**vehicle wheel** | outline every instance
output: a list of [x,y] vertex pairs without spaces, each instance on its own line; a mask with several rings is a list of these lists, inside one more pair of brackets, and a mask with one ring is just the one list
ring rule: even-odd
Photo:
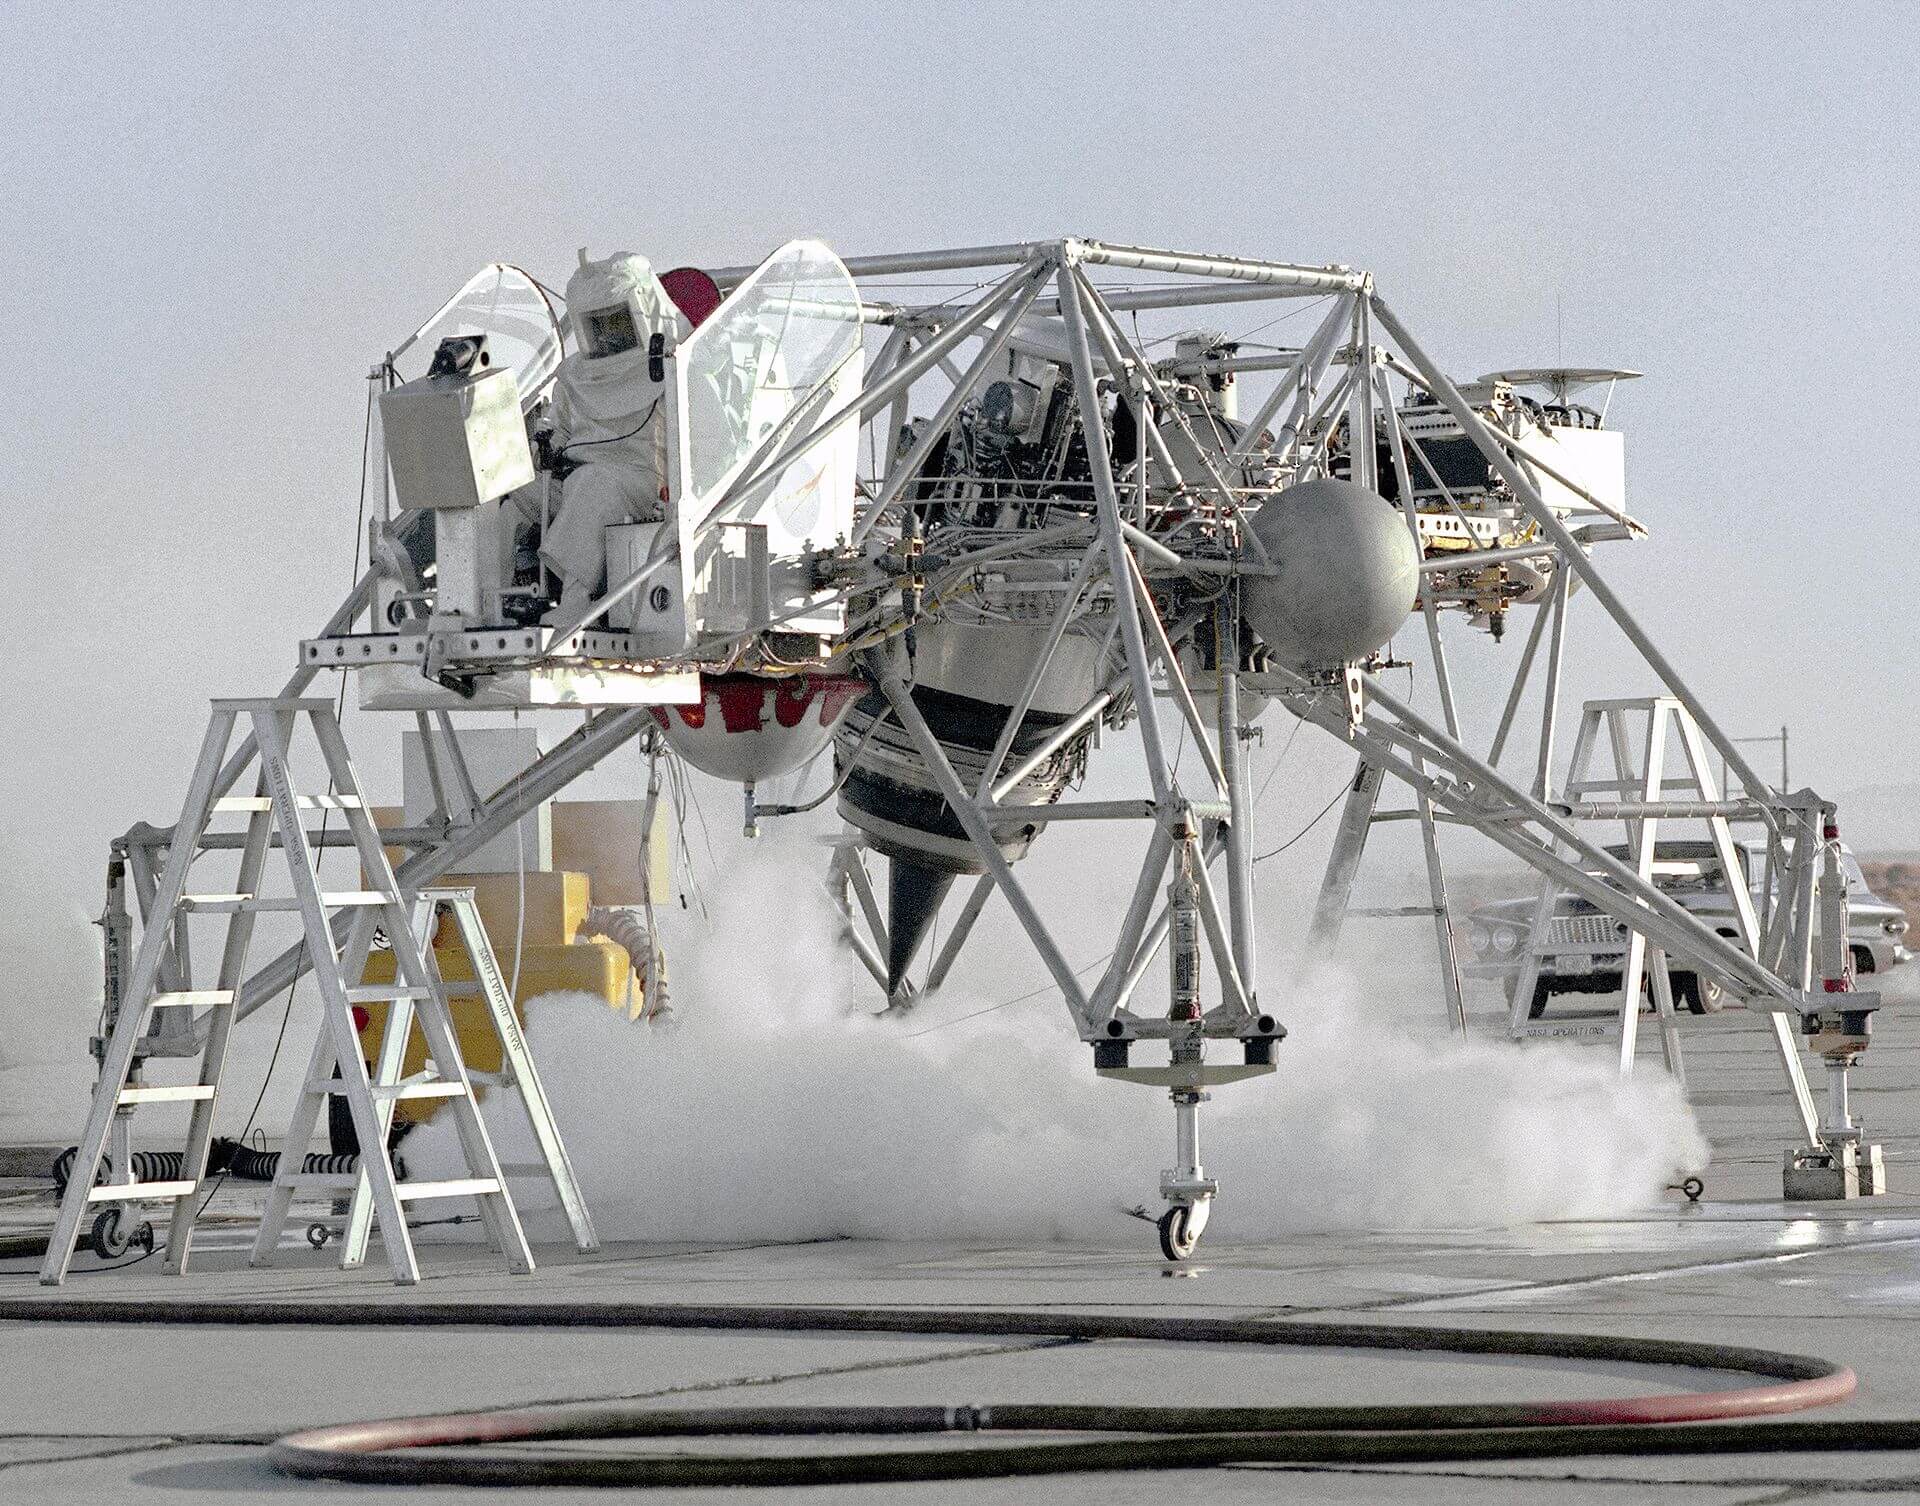
[[1189,1209],[1183,1205],[1169,1208],[1157,1222],[1160,1246],[1167,1261],[1178,1262],[1189,1258],[1197,1246],[1199,1236],[1191,1232]]
[[1698,974],[1675,972],[1669,975],[1675,1004],[1694,1015],[1704,1015],[1710,1010],[1702,991],[1702,981]]
[[91,1240],[95,1253],[102,1259],[113,1259],[125,1254],[130,1241],[131,1221],[122,1218],[122,1209],[110,1208],[100,1213],[92,1223]]
[[1852,947],[1851,957],[1856,977],[1867,977],[1875,972],[1874,958],[1870,950],[1864,947]]
[[1550,987],[1544,982],[1536,982],[1528,1012],[1529,1020],[1541,1018],[1552,995]]
[[100,1213],[93,1222],[90,1238],[96,1254],[103,1259],[115,1259],[136,1246],[147,1252],[152,1251],[154,1238],[151,1224],[143,1220],[136,1221],[126,1208],[108,1208]]

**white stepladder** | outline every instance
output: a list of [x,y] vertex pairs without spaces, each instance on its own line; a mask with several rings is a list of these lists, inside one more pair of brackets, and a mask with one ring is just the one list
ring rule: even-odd
[[[513,1006],[513,1002],[483,924],[472,888],[440,887],[421,890],[414,898],[411,931],[416,947],[439,975],[432,942],[441,914],[451,915],[477,981],[474,985],[441,985],[448,998],[467,986],[478,992],[501,1048],[502,1065],[498,1073],[469,1072],[469,1080],[516,1095],[532,1131],[544,1171],[552,1183],[579,1250],[587,1254],[600,1248],[597,1235]],[[411,999],[398,998],[391,1004],[381,1036],[372,1082],[383,1145],[400,1095],[392,1089],[430,1082],[431,1076],[403,1079],[402,1070],[415,1015]],[[363,1174],[356,1187],[346,1223],[342,1267],[363,1263],[373,1214],[370,1180]]]
[[[367,808],[330,703],[321,699],[285,699],[217,700],[112,1029],[102,1051],[100,1076],[42,1270],[43,1284],[63,1281],[87,1211],[99,1203],[123,1208],[147,1201],[174,1202],[165,1267],[184,1272],[211,1142],[219,1085],[256,917],[267,910],[299,913],[321,1003],[321,1032],[254,1255],[256,1264],[271,1252],[294,1190],[325,1185],[352,1190],[359,1178],[302,1175],[303,1152],[325,1093],[340,1093],[348,1103],[396,1280],[417,1282],[418,1271],[351,1013],[354,1004],[404,998],[414,1005],[438,1070],[435,1081],[395,1090],[399,1096],[449,1097],[471,1176],[460,1181],[409,1186],[406,1198],[477,1196],[490,1234],[514,1271],[532,1270],[530,1254],[464,1071],[443,993],[414,942],[408,911]],[[184,1101],[193,1103],[180,1176],[168,1181],[94,1183],[116,1119],[142,1103]],[[195,1085],[130,1087],[157,1009],[203,1008],[193,1034],[205,1042]],[[371,889],[323,892],[305,812],[341,814]],[[243,811],[248,818],[234,893],[188,893],[190,867],[212,844],[209,828],[218,814]],[[230,915],[217,988],[194,989],[189,949],[175,945],[187,917],[200,912]],[[290,744],[302,717],[311,725],[331,780],[328,795],[296,794],[289,769]],[[214,797],[234,728],[245,716],[252,734],[236,756],[258,765],[255,795]],[[377,925],[383,923],[395,946],[396,982],[362,987],[361,971]],[[293,893],[283,899],[258,892],[270,846],[283,850]],[[341,948],[331,921],[336,914],[351,915]]]
[[[1755,956],[1760,950],[1759,924],[1747,873],[1728,821],[1740,802],[1723,801],[1704,737],[1683,703],[1669,695],[1586,702],[1563,793],[1575,817],[1623,823],[1629,862],[1644,882],[1657,876],[1705,878],[1727,893],[1732,940]],[[1517,1038],[1598,1032],[1529,1021],[1543,948],[1563,952],[1570,946],[1610,953],[1624,950],[1619,1008],[1619,1064],[1623,1075],[1633,1067],[1643,986],[1652,994],[1665,1066],[1684,1085],[1685,1077],[1668,958],[1641,931],[1603,915],[1557,917],[1561,889],[1548,877],[1539,890],[1512,1002],[1508,1033]],[[1660,824],[1677,820],[1704,821],[1711,851],[1698,857],[1668,857],[1658,851]],[[1610,779],[1595,767],[1595,754],[1604,730],[1613,767]],[[1677,746],[1684,770],[1677,779],[1667,777],[1668,752]],[[1645,717],[1644,739],[1636,755],[1633,719]]]

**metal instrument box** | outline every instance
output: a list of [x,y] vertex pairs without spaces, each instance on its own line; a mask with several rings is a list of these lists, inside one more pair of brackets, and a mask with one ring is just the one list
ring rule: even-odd
[[379,399],[385,444],[400,507],[410,509],[473,508],[502,497],[534,480],[534,470],[516,381],[512,372],[502,367],[473,374],[422,378],[384,392]]

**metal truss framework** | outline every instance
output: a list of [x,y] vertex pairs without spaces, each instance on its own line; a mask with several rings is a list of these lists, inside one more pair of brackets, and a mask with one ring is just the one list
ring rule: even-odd
[[[1383,775],[1409,786],[1425,839],[1441,952],[1452,954],[1434,834],[1436,824],[1464,825],[1769,1016],[1803,1131],[1813,1147],[1857,1136],[1844,1112],[1846,1054],[1835,1077],[1839,1108],[1822,1126],[1808,1094],[1794,1026],[1832,1033],[1838,1003],[1854,1021],[1876,1001],[1845,989],[1843,925],[1815,924],[1815,908],[1841,894],[1830,803],[1771,790],[1604,578],[1591,547],[1644,532],[1634,519],[1553,471],[1484,419],[1422,349],[1364,272],[1068,240],[847,260],[855,280],[984,268],[1001,275],[970,301],[912,308],[873,301],[864,316],[889,332],[857,395],[772,433],[728,496],[745,495],[828,435],[852,408],[889,439],[850,543],[862,562],[845,595],[911,586],[916,601],[990,560],[1050,549],[1073,560],[1071,582],[984,775],[968,787],[913,701],[901,636],[910,608],[847,648],[916,745],[983,867],[921,989],[940,986],[994,890],[1004,896],[1103,1073],[1167,1087],[1177,1109],[1178,1163],[1161,1184],[1189,1249],[1215,1190],[1199,1164],[1196,1111],[1207,1086],[1270,1070],[1283,1027],[1261,1001],[1253,908],[1252,805],[1241,694],[1267,693],[1353,747],[1360,764],[1323,893],[1317,937],[1337,931]],[[1384,434],[1408,527],[1419,540],[1410,467],[1425,462],[1391,399],[1389,373],[1431,396],[1476,444],[1531,524],[1525,545],[1467,550],[1424,563],[1420,604],[1439,719],[1424,717],[1358,665],[1330,678],[1243,667],[1240,583],[1275,570],[1243,520],[1277,488],[1246,483],[1249,459],[1286,484],[1328,472],[1341,420],[1350,436]],[[1553,787],[1570,582],[1577,579],[1724,761],[1739,792],[1672,815],[1738,813],[1764,823],[1778,882],[1751,937],[1726,940],[1584,834],[1583,817]],[[890,541],[918,531],[910,489],[938,442],[990,378],[1022,318],[1058,316],[1092,476],[1091,516],[971,545],[934,566],[908,559]],[[1150,357],[1119,314],[1295,297],[1328,299],[1325,317],[1296,351],[1210,358],[1204,370],[1276,372],[1274,386],[1230,448],[1193,433],[1174,388],[1194,372]],[[1146,848],[1107,963],[1089,986],[1073,971],[1052,926],[993,840],[998,827],[1090,820],[1143,825]],[[645,707],[600,710],[502,790],[479,795],[439,715],[427,726],[449,796],[432,823],[386,834],[413,851],[395,876],[407,890],[427,885],[651,725]],[[1539,610],[1484,757],[1470,748],[1438,626],[1449,578],[1519,558],[1551,565],[1554,589]],[[1100,581],[1114,598],[1114,676],[1037,751],[1014,758],[1011,744],[1082,595]],[[1133,721],[1148,781],[1139,798],[1010,805],[1005,797],[1029,768],[1096,723]],[[875,938],[848,927],[854,951],[880,977],[885,923],[857,857],[837,854],[833,875]],[[1544,641],[1547,647],[1536,761],[1530,782],[1499,772]],[[641,588],[663,562],[650,559],[576,619],[547,630],[546,654],[564,659],[613,603]],[[1134,456],[1110,454],[1103,391],[1168,417],[1169,431],[1141,422]],[[286,989],[306,966],[297,946],[249,977],[239,993],[240,1018]],[[1134,1008],[1144,975],[1171,939],[1169,1007]],[[1154,528],[1168,495],[1184,497],[1205,522],[1171,542]],[[1182,774],[1169,765],[1165,704],[1200,753]],[[169,834],[139,827],[124,840],[138,879]],[[945,386],[929,422],[893,455],[916,395]],[[322,636],[346,631],[373,596],[370,570]],[[1180,648],[1212,635],[1211,683],[1184,668]],[[1378,488],[1374,446],[1350,444],[1351,479]],[[1094,281],[1112,273],[1149,273],[1172,284],[1128,291]],[[1582,499],[1565,516],[1542,497],[1542,472]],[[1129,1053],[1140,1040],[1168,1041],[1167,1065],[1140,1066]],[[701,667],[732,663],[737,641],[701,644]],[[1210,604],[1163,613],[1180,586],[1204,588]],[[1239,1044],[1240,1061],[1206,1061],[1207,1041]],[[284,692],[298,695],[322,666],[304,663]],[[1448,1012],[1464,1030],[1457,977],[1450,978]],[[1210,961],[1217,1000],[1203,1002],[1201,957]],[[236,754],[214,792],[222,795],[244,761]],[[1202,716],[1195,683],[1219,708]],[[724,289],[752,269],[716,273]]]

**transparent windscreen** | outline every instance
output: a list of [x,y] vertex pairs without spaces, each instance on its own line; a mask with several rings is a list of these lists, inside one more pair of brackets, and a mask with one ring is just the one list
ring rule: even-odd
[[711,502],[720,486],[862,344],[859,297],[851,278],[835,255],[817,242],[794,242],[773,255],[742,283],[680,349],[680,360],[687,377],[686,442],[693,497]]
[[424,376],[441,339],[454,335],[482,334],[487,335],[491,369],[510,368],[514,372],[524,406],[541,394],[561,359],[561,334],[542,292],[525,273],[505,265],[490,265],[475,275],[455,297],[396,351],[394,364],[402,382]]
[[605,357],[634,349],[639,344],[639,336],[631,306],[623,304],[587,311],[580,318],[585,337],[585,354],[590,358]]

